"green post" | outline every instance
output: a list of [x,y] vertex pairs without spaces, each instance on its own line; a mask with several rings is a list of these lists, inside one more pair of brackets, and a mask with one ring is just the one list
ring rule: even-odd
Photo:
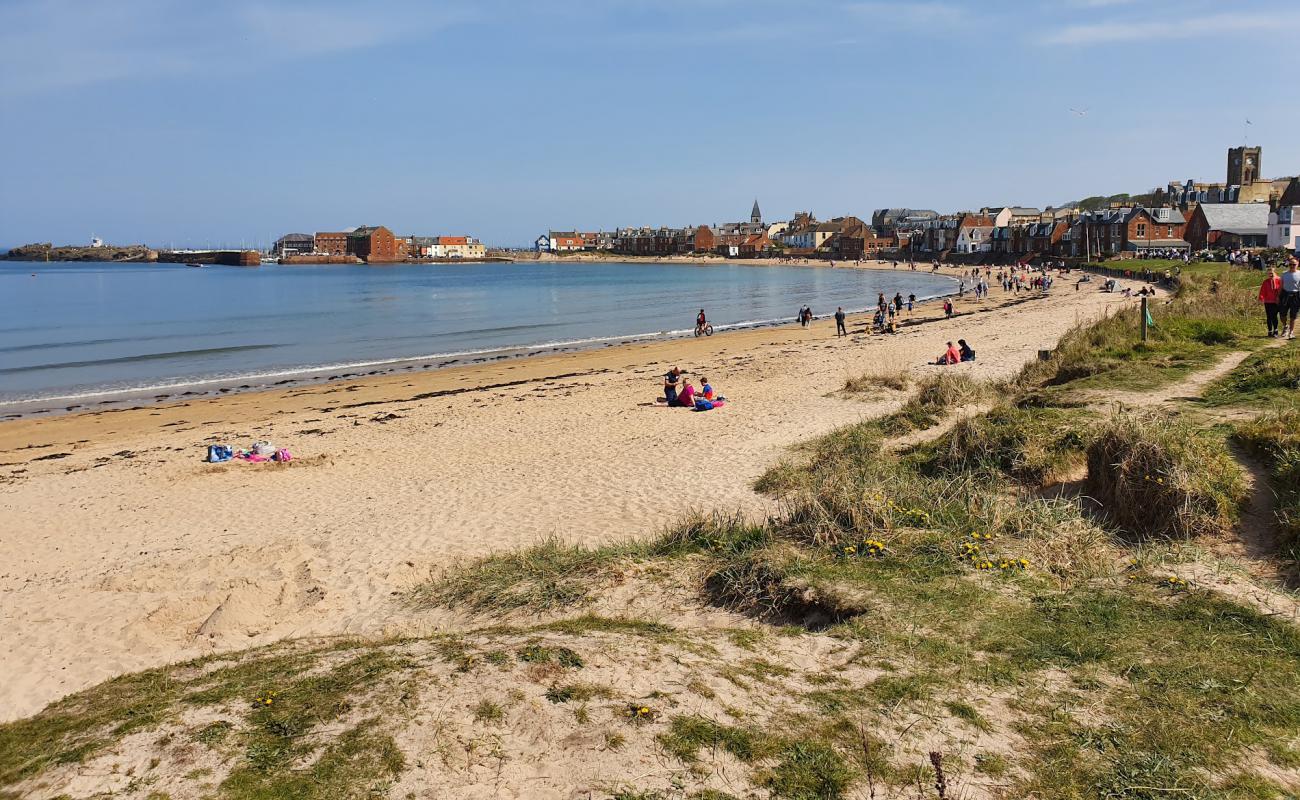
[[1148,307],[1148,297],[1144,296],[1141,299],[1141,342],[1148,342],[1148,322],[1149,318]]

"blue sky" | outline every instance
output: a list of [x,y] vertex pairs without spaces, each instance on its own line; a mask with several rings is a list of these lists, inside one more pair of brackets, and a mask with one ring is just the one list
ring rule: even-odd
[[1300,28],[1300,4],[1282,0],[1091,0],[788,3],[765,0],[530,0],[318,2],[227,0],[1,0],[0,5],[0,246],[34,241],[81,242],[95,234],[118,244],[263,244],[282,233],[384,223],[399,233],[478,235],[490,244],[524,245],[545,229],[713,223],[745,217],[755,196],[771,220],[808,208],[823,218],[897,205],[953,210],[997,204],[1047,205],[1098,193],[1139,192],[1175,179],[1223,180],[1226,148],[1243,140],[1263,146],[1266,176],[1300,173],[1300,107],[1290,55]]

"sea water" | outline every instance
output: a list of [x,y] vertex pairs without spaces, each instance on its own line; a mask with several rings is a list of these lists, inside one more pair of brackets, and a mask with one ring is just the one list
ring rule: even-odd
[[840,305],[850,312],[874,307],[878,292],[929,299],[953,291],[954,279],[918,271],[722,265],[535,262],[373,266],[264,266],[257,268],[141,264],[0,262],[0,413],[80,407],[116,400],[279,384],[287,381],[396,368],[438,366],[631,341],[693,335],[694,317],[702,307],[717,331],[793,321],[802,305],[824,319]]

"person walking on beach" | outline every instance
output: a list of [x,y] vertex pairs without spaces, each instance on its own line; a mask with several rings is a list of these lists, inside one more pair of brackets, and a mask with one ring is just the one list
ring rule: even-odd
[[916,297],[914,293],[909,294],[907,301],[907,308],[909,317],[912,315],[916,301]]
[[903,300],[901,292],[895,295],[893,302],[896,313],[901,313],[903,306]]
[[945,319],[951,319],[953,315],[954,311],[954,307],[952,303],[948,298],[944,300],[943,308],[945,315]]
[[1294,327],[1297,314],[1300,310],[1300,260],[1293,256],[1289,260],[1288,270],[1280,276],[1281,280],[1281,291],[1279,295],[1279,312],[1286,329],[1285,337],[1289,339],[1295,338]]
[[837,330],[837,337],[842,336],[848,336],[845,321],[846,319],[846,315],[841,306],[837,308],[834,316]]
[[1258,299],[1264,306],[1266,317],[1267,335],[1270,339],[1278,336],[1279,320],[1279,310],[1278,306],[1281,289],[1281,280],[1274,269],[1269,269],[1268,274],[1263,281],[1259,290]]

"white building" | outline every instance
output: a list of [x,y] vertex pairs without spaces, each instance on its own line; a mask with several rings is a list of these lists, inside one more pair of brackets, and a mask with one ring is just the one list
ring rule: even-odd
[[1269,224],[1267,244],[1272,248],[1278,247],[1285,248],[1292,252],[1300,252],[1300,206],[1282,206],[1277,211],[1269,215]]
[[1283,247],[1292,252],[1300,252],[1300,177],[1291,181],[1279,200],[1277,212],[1269,214],[1267,243],[1269,247]]
[[781,241],[791,248],[814,250],[819,248],[841,231],[843,226],[841,222],[833,222],[822,223],[794,232],[787,232],[781,236]]
[[991,248],[993,226],[963,226],[958,232],[955,249],[957,253],[966,254],[982,252],[988,252]]

